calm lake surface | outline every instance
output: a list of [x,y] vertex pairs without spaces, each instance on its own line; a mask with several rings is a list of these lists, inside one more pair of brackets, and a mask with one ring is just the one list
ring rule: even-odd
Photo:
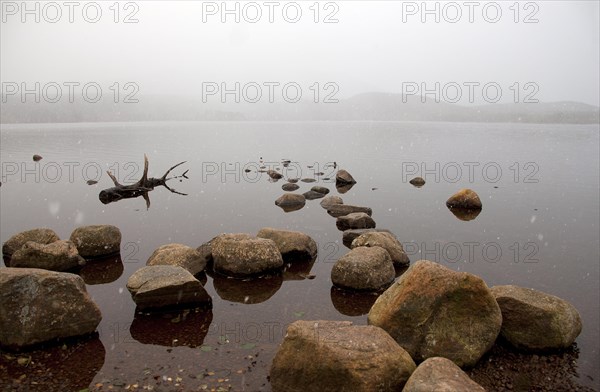
[[[70,377],[73,389],[154,385],[156,390],[198,389],[271,390],[267,377],[270,363],[289,323],[299,319],[349,320],[364,325],[374,295],[351,295],[332,288],[330,272],[334,262],[348,251],[332,218],[319,206],[319,200],[309,201],[302,210],[286,213],[274,205],[286,181],[272,182],[257,170],[261,156],[265,165],[277,165],[288,178],[317,178],[314,184],[299,182],[301,194],[316,184],[326,186],[337,196],[334,182],[322,178],[336,176],[329,162],[349,171],[359,183],[342,196],[344,203],[371,207],[378,228],[390,229],[401,240],[412,262],[426,257],[450,268],[480,275],[489,285],[512,284],[539,289],[573,302],[583,318],[583,333],[578,337],[577,383],[599,390],[599,221],[599,126],[373,122],[231,123],[193,123],[73,124],[2,126],[1,137],[0,240],[4,242],[15,233],[37,227],[50,227],[65,239],[78,225],[115,224],[123,234],[121,260],[89,264],[81,273],[103,314],[98,337],[70,349],[68,362],[47,360],[48,373],[37,375],[39,383],[59,383]],[[143,266],[156,247],[173,242],[196,247],[225,231],[256,234],[263,226],[302,231],[315,239],[320,247],[315,264],[292,265],[283,275],[250,281],[237,281],[220,277],[202,277],[213,300],[212,308],[172,312],[158,316],[138,315],[125,283],[132,273]],[[147,211],[143,198],[102,205],[97,193],[113,184],[104,171],[110,170],[124,183],[132,183],[141,177],[145,152],[150,162],[149,176],[158,177],[177,162],[188,161],[171,174],[180,175],[189,168],[188,179],[172,179],[169,184],[186,197],[159,187],[150,193],[151,205]],[[481,214],[471,221],[458,220],[445,206],[446,198],[465,186],[476,191],[484,204]],[[428,181],[423,188],[415,188],[407,181],[418,174]],[[44,157],[38,164],[31,161],[34,153]],[[288,168],[281,167],[282,158],[293,161]],[[18,378],[21,374],[10,369],[10,377]],[[86,180],[98,180],[98,185],[87,185]]]

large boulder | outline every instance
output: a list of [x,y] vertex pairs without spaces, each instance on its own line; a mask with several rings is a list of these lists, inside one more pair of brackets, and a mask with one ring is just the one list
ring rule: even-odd
[[147,261],[146,265],[173,265],[180,266],[184,268],[193,275],[196,275],[204,270],[207,264],[207,260],[201,252],[188,246],[180,244],[167,244],[160,247],[154,251]]
[[65,240],[60,240],[47,244],[43,244],[31,241],[27,242],[24,246],[13,254],[10,263],[11,267],[30,268],[36,268],[57,271],[67,271],[85,265],[85,260],[79,254],[76,247],[71,241]]
[[269,239],[274,241],[279,251],[285,259],[305,259],[313,260],[316,258],[318,248],[316,242],[309,236],[301,232],[295,231],[282,230],[271,228],[263,228],[258,232],[257,237]]
[[326,197],[320,202],[320,204],[323,208],[328,209],[330,206],[338,204],[343,204],[343,200],[340,196],[331,195]]
[[342,185],[349,184],[355,184],[356,182],[350,173],[345,170],[341,169],[337,172],[336,177],[336,184]]
[[459,366],[473,366],[494,343],[500,331],[502,323],[502,315],[499,307],[489,288],[481,278],[465,272],[456,272],[431,261],[421,260],[409,268],[399,279],[378,298],[369,313],[368,320],[369,324],[379,326],[385,330],[419,362],[431,357],[442,356],[451,360]]
[[337,286],[342,288],[355,290],[374,291],[380,290],[387,287],[395,279],[395,272],[392,261],[387,251],[380,247],[375,246],[373,247],[361,247],[353,249],[348,253],[340,258],[335,264],[332,269],[331,274],[332,283]]
[[363,212],[356,212],[358,213],[353,213],[343,216],[337,218],[336,223],[337,228],[341,231],[352,229],[360,229],[375,228],[376,224],[374,220],[367,214]]
[[485,392],[485,389],[474,381],[470,379],[466,373],[450,360],[442,357],[432,357],[422,362],[412,374],[404,387],[403,392]]
[[382,329],[371,326],[355,326],[349,321],[296,321],[288,326],[285,338],[274,358],[270,372],[271,385],[274,392],[344,392],[377,391],[400,391],[416,367],[414,362],[405,350],[401,347]]
[[582,323],[579,313],[573,305],[562,299],[552,295],[532,289],[509,285],[491,287],[491,290],[502,311],[502,323],[501,336],[511,344],[520,349],[536,351],[544,350],[563,349],[571,346],[582,330]]
[[368,207],[364,207],[342,204],[332,204],[327,209],[327,213],[334,217],[338,217],[347,215],[353,213],[363,212],[370,216],[372,215],[372,209]]
[[446,202],[447,208],[453,208],[471,210],[471,209],[478,210],[482,209],[482,203],[477,193],[470,189],[461,189],[456,193],[449,198]]
[[76,246],[80,255],[86,258],[97,258],[110,255],[115,254],[120,252],[120,245],[122,237],[120,231],[117,227],[110,225],[92,225],[77,228],[71,234],[70,239]]
[[211,302],[211,298],[202,285],[192,274],[182,267],[173,265],[154,265],[144,267],[138,270],[128,279],[127,287],[130,292],[135,303],[140,309],[157,308],[162,308],[172,306],[205,303]]
[[404,250],[402,245],[392,233],[386,232],[369,232],[361,235],[352,242],[351,248],[376,246],[384,248],[389,254],[394,265],[401,266],[407,266],[410,262],[410,261]]
[[259,275],[273,270],[280,269],[283,265],[283,261],[282,256],[276,244],[273,240],[264,238],[254,238],[246,234],[222,234],[214,239],[211,245],[215,271],[229,276],[238,277],[245,277],[255,275]]
[[101,312],[87,292],[83,279],[75,274],[28,268],[1,268],[0,273],[0,345],[14,348],[18,348],[52,340],[88,334],[94,332],[101,320]]
[[37,228],[34,229],[18,233],[9,238],[3,245],[2,250],[3,255],[10,256],[28,242],[31,241],[43,244],[48,244],[60,240],[59,236],[52,230],[47,228]]

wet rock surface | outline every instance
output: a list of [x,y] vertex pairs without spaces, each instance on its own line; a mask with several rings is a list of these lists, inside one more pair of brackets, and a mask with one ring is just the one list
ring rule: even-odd
[[48,244],[60,240],[59,236],[52,230],[47,228],[37,228],[34,229],[18,233],[9,238],[3,245],[2,250],[3,255],[10,256],[28,242],[31,241],[42,244]]
[[372,215],[372,209],[368,207],[355,206],[351,205],[341,204],[333,204],[327,208],[328,214],[334,217],[339,217],[348,215],[352,213],[365,213],[370,216]]
[[274,392],[283,391],[288,392],[317,391],[321,392],[358,391],[400,391],[416,367],[412,359],[386,332],[374,326],[354,326],[351,322],[337,321],[296,321],[288,326],[285,338],[273,360],[270,373],[271,386]]
[[298,210],[304,207],[306,200],[305,196],[298,194],[286,193],[276,200],[275,203],[278,207],[282,208],[285,212],[290,212]]
[[422,362],[412,374],[404,387],[403,392],[430,392],[434,391],[453,392],[485,392],[485,389],[469,378],[469,376],[450,360],[442,357],[432,357]]
[[77,275],[68,273],[29,268],[1,268],[0,273],[0,345],[12,348],[20,348],[61,338],[65,338],[89,334],[95,331],[102,318],[100,311],[87,292],[83,279]]
[[493,286],[491,290],[499,305],[503,316],[501,335],[505,340],[516,347],[524,350],[541,351],[562,349],[570,347],[581,332],[582,326],[580,315],[573,305],[562,299],[555,296],[532,289],[511,285]]
[[258,232],[257,237],[273,240],[275,244],[285,260],[301,259],[302,260],[314,260],[317,256],[317,252],[318,248],[316,242],[309,236],[301,232],[269,228],[263,228]]
[[345,170],[341,169],[337,172],[336,177],[336,184],[342,185],[349,184],[355,184],[356,182],[355,180],[349,172]]
[[372,247],[361,247],[355,248],[338,260],[332,268],[331,277],[333,284],[337,286],[345,289],[365,291],[375,291],[383,289],[390,285],[393,281],[395,277],[395,272],[392,261],[387,251],[380,247],[374,246]]
[[144,267],[138,270],[128,279],[127,288],[130,292],[133,300],[140,309],[150,309],[212,302],[210,297],[200,282],[190,273],[185,269],[179,266],[169,265],[155,265]]
[[182,244],[167,244],[160,247],[154,251],[147,261],[145,265],[174,265],[182,267],[195,276],[206,268],[207,262],[206,258],[197,250]]
[[60,240],[47,244],[43,244],[31,241],[27,242],[24,246],[13,254],[11,260],[11,267],[30,268],[36,268],[57,271],[68,271],[85,265],[85,260],[79,254],[75,246],[71,241],[65,240]]
[[360,229],[375,228],[376,224],[374,220],[367,214],[362,212],[352,213],[345,216],[338,217],[336,221],[336,225],[338,230],[342,231],[352,229]]
[[338,204],[343,204],[343,200],[341,197],[332,195],[330,196],[326,196],[320,203],[320,204],[323,208],[328,209],[330,206]]
[[351,248],[379,246],[385,249],[389,254],[394,265],[399,266],[407,266],[410,262],[410,261],[404,250],[402,245],[394,235],[388,232],[368,232],[362,234],[351,243]]
[[92,225],[77,228],[71,234],[70,239],[76,246],[81,256],[85,258],[95,258],[107,256],[113,254],[120,253],[121,233],[117,227],[110,225]]
[[244,277],[260,275],[271,271],[280,269],[283,265],[283,261],[282,256],[275,242],[269,239],[252,237],[246,234],[224,234],[215,238],[212,242],[212,253],[215,271],[233,277]]
[[442,356],[451,360],[459,366],[473,366],[493,345],[500,332],[502,317],[499,306],[491,292],[481,278],[465,272],[456,272],[431,261],[420,260],[412,266],[389,288],[378,298],[369,313],[368,320],[369,324],[382,327],[386,331],[419,362],[431,357]]
[[461,189],[456,193],[449,198],[446,202],[446,206],[449,208],[454,208],[470,210],[480,210],[482,207],[482,203],[477,193],[470,189]]
[[378,229],[372,228],[370,229],[349,229],[344,231],[343,234],[343,244],[349,248],[351,247],[351,243],[362,234],[370,232],[387,232],[392,233],[388,230],[384,229]]

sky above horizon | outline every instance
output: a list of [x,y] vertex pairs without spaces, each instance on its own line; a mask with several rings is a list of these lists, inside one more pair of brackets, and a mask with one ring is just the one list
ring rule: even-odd
[[[421,2],[389,1],[367,1],[227,2],[214,2],[184,1],[78,2],[71,8],[64,2],[28,2],[26,11],[21,2],[1,1],[2,21],[0,28],[0,77],[4,88],[6,83],[31,84],[36,83],[95,82],[107,89],[115,83],[135,83],[142,94],[199,95],[208,85],[233,87],[237,81],[243,87],[255,83],[266,91],[269,83],[297,83],[308,96],[312,96],[317,82],[321,97],[334,92],[336,98],[345,98],[365,92],[440,94],[442,99],[460,97],[459,104],[484,103],[500,92],[499,102],[522,102],[528,98],[543,101],[577,101],[599,106],[599,3],[595,1],[481,2],[428,2],[425,10]],[[493,88],[485,91],[484,87],[491,84]]]

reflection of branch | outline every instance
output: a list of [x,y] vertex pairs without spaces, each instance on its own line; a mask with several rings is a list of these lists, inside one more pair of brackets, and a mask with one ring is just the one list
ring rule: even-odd
[[[163,175],[161,179],[164,181],[169,180],[166,178],[169,173],[174,169],[179,166],[187,162],[185,161],[177,164],[172,167]],[[186,172],[187,174],[187,171]]]
[[146,202],[146,205],[148,211],[150,207],[150,200],[148,192],[144,192],[142,195],[142,196]]

